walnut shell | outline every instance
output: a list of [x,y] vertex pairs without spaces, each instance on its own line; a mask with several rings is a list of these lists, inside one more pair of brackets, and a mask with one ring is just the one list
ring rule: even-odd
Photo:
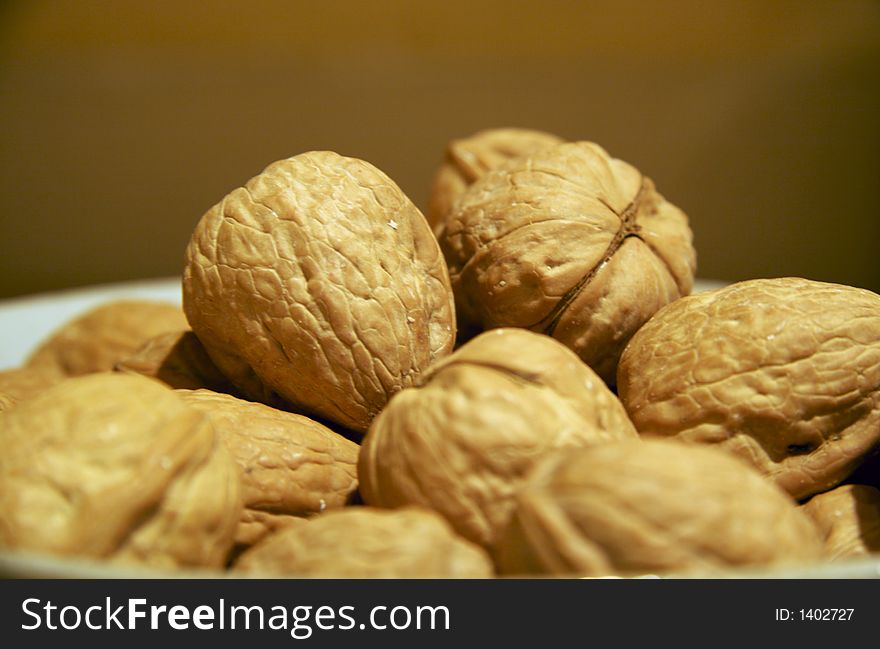
[[192,328],[216,364],[248,398],[269,400],[273,391],[302,411],[328,419],[361,433],[394,393],[408,385],[429,363],[451,351],[455,336],[454,306],[447,270],[437,243],[421,213],[390,178],[367,162],[324,151],[306,153],[272,164],[242,187],[234,190],[200,219],[187,249],[183,281],[184,308]]
[[211,360],[201,343],[191,330],[167,332],[150,339],[131,355],[117,362],[114,366],[115,371],[134,373],[158,379],[170,387],[180,389],[208,389],[220,392],[231,392],[234,388]]
[[539,130],[520,128],[493,128],[479,131],[465,138],[454,139],[447,144],[444,161],[433,178],[425,216],[435,233],[441,232],[447,217],[461,194],[474,182],[499,165],[513,158],[533,153],[563,142],[558,136]]
[[404,508],[391,511],[360,507],[352,507],[320,515],[303,524],[289,527],[268,537],[262,542],[243,553],[234,566],[235,570],[264,575],[294,575],[300,577],[365,578],[488,578],[493,574],[490,560],[482,549],[456,536],[446,522],[435,513],[417,508]]
[[9,409],[16,403],[31,396],[38,394],[47,388],[64,379],[55,371],[50,369],[21,367],[0,371],[0,412]]
[[76,376],[96,372],[111,371],[117,361],[133,353],[148,340],[162,333],[187,328],[186,318],[180,307],[174,304],[144,300],[113,300],[91,309],[61,326],[33,351],[26,362],[26,366],[56,372],[63,376]]
[[271,535],[288,527],[305,523],[307,519],[299,516],[283,514],[276,514],[256,509],[245,508],[238,526],[235,537],[235,546],[232,552],[232,556],[237,557],[244,551]]
[[819,532],[791,497],[741,460],[712,448],[656,439],[605,444],[554,454],[538,465],[516,497],[516,508],[499,548],[499,565],[503,573],[600,576],[699,571],[704,574],[741,566],[765,566],[814,561],[822,555]]
[[798,499],[829,489],[846,478],[880,440],[880,296],[866,290],[796,278],[750,280],[679,300],[662,310],[634,336],[621,359],[618,377],[619,395],[639,431],[645,435],[672,436],[685,441],[715,444],[746,459]]
[[[205,390],[179,390],[178,394],[186,404],[206,414],[241,468],[245,514],[254,509],[271,514],[305,516],[345,505],[357,486],[358,445],[326,427],[302,415],[281,411],[259,403],[244,401],[233,396]],[[242,544],[254,537],[254,532],[243,529],[236,542]],[[253,528],[254,517],[248,516],[245,527]]]
[[170,389],[146,377],[108,373],[96,373],[66,380],[22,402],[0,416],[0,546],[137,563],[162,568],[185,566],[222,566],[231,547],[242,507],[239,471],[205,416],[183,403]]
[[825,538],[825,552],[828,559],[833,561],[847,558],[865,556],[874,553],[880,553],[880,490],[867,485],[847,484],[814,496],[801,507],[815,521]]
[[470,321],[483,328],[522,327],[553,336],[571,348],[606,381],[613,384],[619,354],[631,336],[657,309],[691,291],[696,260],[687,216],[657,193],[651,180],[627,163],[610,157],[604,149],[590,142],[564,143],[503,164],[474,183],[460,198],[440,239],[449,267],[458,313],[463,323]]
[[536,461],[552,450],[637,436],[620,403],[596,374],[565,347],[549,337],[519,329],[499,329],[480,335],[434,365],[419,380],[417,386],[397,393],[374,422],[363,442],[359,459],[360,492],[366,504],[391,508],[409,504],[425,506],[443,514],[460,535],[491,549],[512,508],[512,496]]

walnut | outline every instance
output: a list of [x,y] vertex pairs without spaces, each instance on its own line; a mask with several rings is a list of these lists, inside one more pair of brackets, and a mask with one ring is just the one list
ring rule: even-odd
[[563,142],[558,136],[538,130],[519,128],[493,128],[479,131],[467,137],[453,140],[447,144],[444,161],[435,174],[429,195],[426,216],[435,233],[440,233],[455,203],[467,187],[491,170],[513,158],[533,153]]
[[404,508],[391,511],[360,507],[352,507],[323,514],[304,524],[289,527],[268,537],[262,542],[245,552],[234,565],[235,570],[264,575],[291,575],[299,577],[367,578],[487,578],[493,575],[490,560],[482,549],[456,536],[444,519],[431,511],[414,508]]
[[173,388],[184,389],[197,389],[204,388],[219,392],[229,393],[235,390],[222,373],[211,360],[201,343],[191,330],[167,332],[150,339],[131,355],[117,362],[113,368],[117,371],[134,373],[158,379]]
[[662,310],[633,337],[621,360],[618,376],[619,394],[636,427],[643,435],[672,436],[685,441],[715,444],[746,459],[798,499],[829,489],[844,480],[880,440],[880,296],[866,290],[796,278],[750,280],[679,300]]
[[441,238],[462,323],[472,322],[481,328],[520,327],[551,335],[571,348],[606,381],[613,384],[619,354],[631,336],[657,309],[691,291],[696,258],[686,215],[656,192],[652,181],[626,162],[612,158],[596,143],[580,142],[561,144],[501,165],[470,186],[458,201]]
[[38,394],[47,388],[64,379],[54,371],[43,368],[35,368],[21,367],[0,371],[0,412],[12,407],[16,403],[31,396]]
[[597,375],[566,347],[546,336],[519,329],[500,329],[480,335],[424,372],[415,386],[396,394],[374,422],[363,442],[359,459],[360,490],[366,504],[391,508],[409,504],[425,506],[443,514],[460,535],[491,549],[509,516],[513,494],[537,460],[553,449],[575,447],[637,436],[620,403]]
[[392,394],[411,384],[430,362],[451,352],[455,336],[454,304],[444,259],[424,217],[389,177],[364,161],[319,151],[306,153],[274,163],[208,211],[196,227],[187,250],[183,282],[184,309],[194,331],[218,367],[249,398],[263,401],[276,393],[300,411],[322,417],[362,433]]
[[865,485],[847,484],[814,496],[801,507],[816,522],[825,537],[825,552],[828,559],[833,561],[847,558],[864,556],[874,553],[880,553],[880,489]]
[[164,568],[187,566],[221,567],[231,547],[235,529],[241,514],[241,487],[237,468],[206,417],[188,406],[166,386],[144,377],[111,373],[96,373],[65,380],[22,402],[0,416],[0,545],[7,548],[100,558]]
[[180,307],[172,304],[145,300],[114,300],[98,306],[64,324],[34,350],[27,361],[25,366],[56,372],[63,376],[75,376],[96,372],[111,371],[116,362],[131,354],[148,340],[162,333],[187,328],[186,319]]
[[719,574],[733,567],[808,563],[821,557],[821,541],[818,530],[791,497],[743,461],[712,448],[658,439],[604,444],[554,454],[537,465],[524,487],[517,494],[515,512],[500,544],[499,562],[502,573],[599,576],[680,573]]
[[273,529],[280,522],[275,519],[252,517],[249,512],[258,511],[268,514],[304,516],[343,506],[357,487],[357,462],[359,446],[319,423],[301,415],[277,410],[265,405],[206,390],[181,390],[177,393],[188,405],[206,414],[226,444],[242,471],[243,495],[246,515],[236,539],[238,544],[248,544],[260,536],[254,523],[266,531]]

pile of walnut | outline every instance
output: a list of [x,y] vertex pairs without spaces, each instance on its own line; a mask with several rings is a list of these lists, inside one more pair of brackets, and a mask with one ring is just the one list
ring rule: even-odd
[[487,577],[497,575],[632,576],[645,574],[720,575],[738,568],[803,567],[880,551],[880,296],[866,290],[797,278],[757,279],[690,296],[697,260],[686,215],[657,192],[651,179],[591,142],[564,142],[551,134],[497,128],[452,142],[434,181],[426,218],[390,178],[366,162],[319,150],[276,162],[216,203],[199,221],[186,250],[182,307],[141,302],[109,303],[63,326],[20,367],[0,374],[0,546],[10,549],[103,559],[164,569],[220,568],[232,575],[348,577]]

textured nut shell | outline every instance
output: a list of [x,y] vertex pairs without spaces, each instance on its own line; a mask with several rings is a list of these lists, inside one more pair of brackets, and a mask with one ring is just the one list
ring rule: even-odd
[[235,548],[232,552],[239,554],[248,548],[258,543],[270,535],[291,526],[303,524],[308,520],[306,518],[283,514],[275,514],[259,510],[245,508],[235,534]]
[[58,373],[53,370],[44,368],[31,368],[23,367],[0,371],[0,412],[12,407],[16,403],[31,396],[36,395],[63,379]]
[[491,561],[482,549],[456,536],[445,521],[433,512],[412,508],[387,511],[359,506],[322,514],[303,525],[292,526],[274,534],[241,555],[235,566],[237,570],[268,575],[293,575],[307,577],[372,578],[485,578],[492,576]]
[[326,427],[304,416],[278,410],[262,404],[242,400],[233,396],[205,390],[182,390],[177,393],[190,406],[206,414],[237,462],[242,472],[243,496],[246,509],[278,514],[306,515],[345,505],[349,497],[357,487],[357,462],[359,446]]
[[83,555],[162,567],[222,565],[230,548],[241,511],[240,480],[236,466],[205,417],[182,403],[179,397],[158,382],[142,377],[108,373],[99,373],[66,380],[2,414],[0,434],[4,451],[0,456],[0,545],[70,555]]
[[157,379],[172,388],[185,389],[197,389],[204,388],[221,392],[231,392],[233,388],[226,378],[211,360],[201,343],[191,330],[167,332],[149,340],[131,355],[117,362],[113,368],[117,371],[139,374]]
[[398,393],[374,422],[363,443],[359,460],[360,492],[366,504],[390,508],[408,504],[421,505],[439,511],[461,535],[490,549],[507,520],[512,504],[511,497],[535,462],[551,450],[637,436],[620,403],[596,374],[563,345],[546,336],[519,329],[500,329],[480,335],[437,364],[421,379],[421,386]]
[[534,573],[593,576],[721,570],[736,566],[810,562],[822,556],[819,531],[788,495],[742,461],[715,449],[665,440],[645,440],[640,443],[626,442],[600,445],[558,454],[537,466],[527,485],[517,494],[517,506],[499,551],[501,571],[511,574]]
[[538,130],[519,128],[494,128],[479,131],[468,137],[452,140],[447,144],[444,161],[435,174],[430,191],[425,215],[435,232],[440,232],[455,203],[468,186],[501,164],[513,158],[533,153],[563,142],[558,136]]
[[179,306],[167,303],[142,300],[117,300],[100,305],[64,324],[34,350],[26,363],[27,366],[56,371],[62,375],[73,376],[112,370],[116,362],[130,355],[150,339],[160,334],[187,328],[187,322],[183,312]]
[[451,351],[455,336],[455,314],[447,270],[437,244],[422,214],[386,175],[368,163],[329,152],[310,152],[274,163],[243,187],[233,191],[201,219],[188,246],[183,281],[184,307],[192,327],[219,368],[250,398],[265,400],[269,389],[304,411],[329,419],[353,430],[363,432],[391,395],[407,385],[432,361]]
[[825,537],[825,555],[832,561],[846,558],[864,556],[874,553],[880,553],[880,489],[865,485],[846,484],[813,497],[803,506],[803,510],[814,520]]
[[696,258],[686,215],[656,192],[652,182],[628,163],[612,158],[595,143],[579,142],[560,145],[505,163],[476,182],[461,196],[440,240],[447,260],[460,318],[487,328],[509,326],[522,327],[551,335],[571,348],[609,383],[613,382],[618,356],[633,333],[660,307],[691,291]]
[[795,278],[750,280],[679,300],[661,311],[635,335],[622,357],[618,377],[619,395],[636,426],[642,434],[672,436],[688,441],[716,444],[748,460],[798,499],[829,489],[846,478],[880,439],[880,296],[865,290]]

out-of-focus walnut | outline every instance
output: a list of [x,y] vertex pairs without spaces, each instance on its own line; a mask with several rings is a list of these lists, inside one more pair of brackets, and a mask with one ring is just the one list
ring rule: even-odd
[[183,402],[174,392],[156,381],[144,377],[111,373],[97,373],[65,380],[20,403],[0,416],[0,545],[9,548],[132,562],[162,568],[189,566],[220,567],[226,560],[241,513],[241,487],[238,469],[206,417]]
[[31,368],[23,367],[0,371],[0,412],[12,407],[17,402],[39,393],[63,379],[54,371],[43,368]]
[[713,448],[657,439],[597,445],[551,456],[538,465],[516,497],[516,509],[499,547],[499,564],[503,573],[599,576],[698,572],[705,575],[735,567],[808,563],[820,558],[822,545],[818,530],[790,496],[741,460]]
[[513,158],[533,153],[563,142],[562,138],[544,131],[522,128],[493,128],[479,131],[467,137],[452,140],[447,144],[444,161],[434,176],[428,199],[426,214],[429,223],[436,233],[441,232],[446,220],[458,198],[471,184],[499,165]]
[[204,388],[220,392],[231,392],[234,388],[211,360],[201,343],[191,330],[167,332],[149,340],[131,355],[116,363],[114,369],[118,371],[134,373],[158,379],[173,388],[184,389],[199,389]]
[[512,496],[536,461],[552,450],[636,437],[636,433],[618,400],[597,375],[566,347],[549,337],[520,329],[500,329],[478,336],[429,369],[415,387],[398,393],[374,422],[363,442],[359,462],[360,491],[366,504],[391,508],[409,504],[425,506],[442,513],[462,536],[491,549],[512,508]]
[[619,395],[638,430],[645,435],[672,436],[685,441],[715,444],[748,460],[798,499],[829,489],[845,479],[880,440],[880,296],[866,290],[796,278],[750,280],[682,299],[663,309],[634,336],[622,357],[618,375]]
[[550,335],[571,348],[607,382],[613,383],[619,355],[632,334],[662,306],[690,292],[697,260],[686,215],[656,192],[652,181],[626,162],[610,157],[604,149],[590,142],[564,143],[501,165],[470,186],[457,202],[440,239],[449,267],[459,318],[483,328],[522,327]]
[[183,281],[184,307],[193,329],[218,367],[247,397],[264,402],[275,392],[298,409],[333,421],[362,433],[392,394],[412,383],[428,364],[452,351],[455,335],[454,305],[446,265],[425,218],[390,178],[367,162],[324,151],[306,153],[274,163],[208,211],[196,227],[187,250]]
[[64,324],[35,349],[26,362],[26,366],[56,372],[63,376],[76,376],[96,372],[111,371],[116,362],[130,355],[150,339],[160,334],[187,328],[186,318],[180,306],[168,303],[144,300],[115,300],[100,305]]
[[845,484],[822,494],[817,494],[801,507],[815,521],[825,538],[825,554],[830,561],[867,555],[880,552],[880,489],[865,485]]
[[301,525],[292,526],[275,533],[244,553],[234,565],[235,570],[264,575],[291,575],[301,577],[365,578],[487,578],[493,575],[490,559],[482,549],[457,536],[442,517],[433,512],[417,508],[403,508],[395,510],[379,510],[366,507],[352,507],[322,514]]
[[[206,390],[181,390],[177,392],[187,404],[207,415],[241,468],[245,511],[261,511],[268,514],[305,516],[345,505],[357,486],[357,463],[359,446],[328,428],[304,416],[275,409],[265,405]],[[259,523],[267,531],[271,531],[279,521],[249,516],[243,523],[235,541],[240,545],[252,543],[259,535],[254,523]]]

